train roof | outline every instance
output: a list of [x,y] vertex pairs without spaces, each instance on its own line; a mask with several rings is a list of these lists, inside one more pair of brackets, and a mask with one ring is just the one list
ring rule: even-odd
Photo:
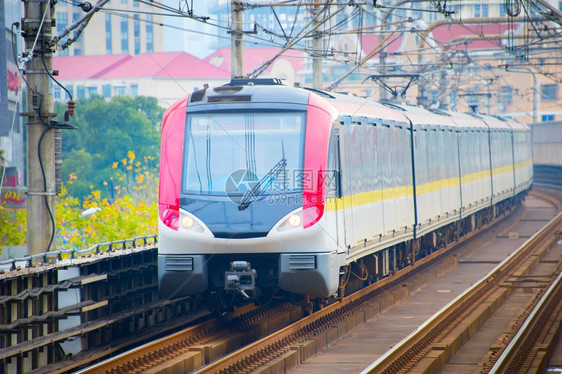
[[[259,79],[255,80],[233,80],[228,84],[196,91],[190,95],[188,106],[188,110],[200,108],[205,110],[212,109],[212,107],[219,105],[223,108],[227,106],[232,106],[232,108],[240,108],[245,103],[249,103],[261,105],[265,108],[269,104],[285,104],[308,105],[309,92],[282,85],[279,80]],[[267,82],[276,82],[274,83],[265,83]]]
[[449,113],[457,125],[459,129],[469,129],[476,130],[487,131],[489,127],[483,120],[480,116],[469,113],[456,112],[448,110],[445,112]]
[[352,118],[363,117],[381,119],[379,120],[407,123],[408,121],[403,112],[395,106],[382,104],[370,98],[359,97],[350,95],[335,93],[324,93],[313,90],[329,102],[337,111],[340,117],[348,116]]
[[[348,116],[355,117],[359,117],[363,116],[372,117],[385,121],[407,122],[411,121],[414,128],[418,127],[423,128],[429,126],[434,127],[455,129],[466,128],[487,130],[488,126],[482,116],[437,109],[429,109],[408,105],[389,102],[378,102],[370,98],[360,97],[349,95],[333,93],[326,93],[321,91],[313,90],[328,101],[338,112],[340,117]],[[505,124],[499,123],[497,119],[491,120],[493,127],[501,128],[505,128]]]
[[434,110],[422,108],[421,107],[409,106],[404,105],[405,111],[405,115],[412,121],[412,125],[422,127],[427,126],[447,128],[457,128],[457,124],[455,123],[451,115],[443,111],[439,110]]
[[401,122],[411,120],[413,127],[435,126],[442,128],[446,128],[483,130],[508,131],[512,129],[518,131],[529,131],[528,126],[517,121],[504,119],[498,117],[471,113],[454,112],[449,110],[431,109],[408,105],[389,102],[378,102],[370,98],[359,97],[351,95],[326,93],[313,90],[328,100],[341,116],[361,117],[362,116],[375,117],[384,121],[389,120]]
[[506,119],[506,120],[515,132],[516,131],[531,131],[530,127],[529,126],[514,119]]
[[351,123],[393,123],[402,125],[411,123],[415,127],[436,126],[440,128],[471,129],[507,131],[512,129],[518,131],[528,131],[528,126],[513,120],[506,120],[496,117],[470,113],[463,113],[446,110],[427,109],[415,106],[386,102],[378,102],[369,97],[360,97],[347,94],[327,92],[309,88],[296,88],[283,85],[279,79],[233,79],[229,84],[197,91],[190,95],[187,111],[209,110],[216,106],[222,109],[227,107],[238,108],[245,102],[250,102],[266,109],[268,104],[286,104],[288,109],[291,105],[308,105],[310,95],[317,95],[326,101],[338,116],[338,120],[344,124]]
[[491,130],[504,131],[509,131],[513,128],[512,127],[509,122],[505,120],[498,117],[484,115],[480,115],[480,116],[485,123],[489,126]]

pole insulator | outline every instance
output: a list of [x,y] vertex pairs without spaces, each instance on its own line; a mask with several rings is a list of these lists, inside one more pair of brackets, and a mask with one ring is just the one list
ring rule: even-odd
[[75,103],[73,100],[69,100],[67,103],[67,107],[69,115],[72,116],[74,115]]

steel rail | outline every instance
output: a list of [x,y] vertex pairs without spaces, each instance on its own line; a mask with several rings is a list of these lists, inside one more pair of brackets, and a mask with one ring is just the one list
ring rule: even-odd
[[[269,338],[274,340],[280,333],[284,337],[288,336],[292,330],[298,330],[300,326],[305,326],[304,331],[314,328],[316,321],[325,319],[326,317],[337,309],[345,308],[346,305],[352,305],[357,302],[362,298],[368,296],[373,293],[373,288],[377,287],[376,291],[383,292],[389,288],[400,284],[403,280],[404,275],[422,270],[432,261],[448,254],[447,251],[451,247],[447,247],[439,250],[427,257],[417,262],[411,267],[400,270],[392,277],[385,278],[365,289],[359,291],[347,297],[341,301],[330,305],[315,314],[304,319],[269,336]],[[147,354],[160,351],[160,356],[168,356],[169,347],[183,340],[188,334],[183,337],[179,335],[185,332],[181,332],[155,342],[149,343],[141,347],[134,349],[115,357],[104,361],[78,372],[79,374],[104,373],[117,368],[118,365],[124,370],[121,372],[128,372],[124,365],[130,366],[132,373],[134,365],[127,365],[136,360],[140,360],[147,361]],[[242,349],[226,357],[200,370],[199,372],[216,372],[222,361],[229,360],[232,362],[232,355],[236,356]],[[207,331],[213,327],[212,323],[191,327],[191,334],[196,331]],[[266,341],[268,338],[264,338],[248,347],[257,347],[256,351],[264,345],[259,343]],[[462,237],[460,241],[469,240],[475,233],[473,232]],[[493,226],[491,225],[486,225],[479,233]],[[154,362],[154,366],[159,364],[159,362]],[[238,358],[246,356],[238,355]],[[239,314],[243,314],[241,310]]]
[[[344,309],[343,313],[331,321],[338,323],[346,316],[350,314],[353,307],[363,303],[361,298],[371,296],[374,292],[373,286],[377,287],[376,293],[385,292],[392,287],[403,282],[402,276],[409,272],[413,274],[424,269],[425,266],[435,259],[448,254],[447,250],[459,243],[465,242],[475,235],[482,233],[493,227],[498,222],[503,218],[498,218],[476,231],[461,237],[459,241],[437,251],[425,258],[416,262],[412,265],[399,271],[391,277],[384,278],[373,285],[321,310],[313,315],[316,319],[309,317],[281,330],[269,337],[269,346],[265,338],[233,353],[230,355],[199,370],[198,373],[209,372],[216,372],[230,367],[233,362],[239,361],[251,354],[247,350],[249,346],[256,353],[260,353],[256,356],[262,356],[267,355],[263,352],[269,352],[277,347],[271,347],[271,345],[278,346],[283,345],[286,343],[288,347],[294,346],[294,341],[301,342],[315,333],[310,334],[311,331],[325,331],[327,327],[321,327],[317,320],[327,320],[336,309]],[[123,355],[123,359],[128,362],[135,359]],[[161,362],[158,358],[158,362],[154,362],[154,366]],[[327,325],[333,327],[334,322],[332,322]],[[101,372],[101,370],[97,370],[89,372]],[[168,352],[168,347],[163,349]],[[170,357],[176,356],[165,354]],[[284,340],[283,344],[278,343]]]
[[209,364],[194,372],[198,374],[237,372],[238,368],[243,366],[243,362],[250,362],[252,366],[259,367],[258,361],[269,362],[268,357],[277,357],[292,347],[301,343],[310,337],[326,330],[346,317],[367,307],[377,297],[391,288],[399,286],[405,281],[405,277],[412,276],[421,271],[438,259],[445,258],[456,245],[468,241],[476,235],[483,233],[503,220],[499,218],[483,226],[480,230],[473,231],[460,238],[457,242],[452,242],[446,247],[438,250],[408,267],[401,269],[391,277],[384,278],[371,285],[352,294],[278,331],[253,343],[239,349],[224,357]]
[[139,364],[146,368],[155,366],[164,361],[177,356],[183,352],[188,351],[190,346],[197,344],[201,344],[221,336],[228,332],[228,324],[233,323],[238,327],[242,322],[235,320],[237,317],[245,318],[246,322],[256,319],[264,318],[276,309],[284,307],[282,305],[278,305],[272,308],[262,308],[252,305],[248,305],[237,310],[228,316],[228,320],[222,320],[215,318],[206,321],[173,334],[148,343],[86,368],[77,372],[77,374],[88,374],[114,372],[111,370],[118,370],[115,372],[139,372]]
[[[559,312],[559,310],[552,310],[559,306],[562,284],[562,273],[560,273],[542,297],[509,344],[500,356],[488,373],[506,373],[513,372],[514,366],[521,362],[525,361],[530,356],[529,352],[534,345],[531,342],[538,332],[545,330],[544,325],[537,329],[537,325],[551,319],[553,312]],[[559,322],[558,323],[558,329],[560,329]],[[523,369],[519,365],[519,370]],[[541,347],[535,347],[543,350]]]
[[[406,337],[380,357],[369,366],[361,372],[362,374],[379,373],[384,372],[403,357],[412,354],[418,342],[422,341],[433,332],[441,328],[451,317],[459,313],[463,306],[470,304],[476,299],[478,295],[486,293],[499,279],[508,274],[525,255],[536,247],[542,244],[559,229],[562,224],[562,212],[559,212],[557,216],[550,221],[543,229],[536,233],[524,243],[521,247],[506,258],[480,280],[442,308]],[[430,344],[426,339],[424,343],[427,345]]]
[[208,365],[195,372],[196,374],[209,373],[216,373],[227,370],[236,362],[241,361],[249,356],[270,350],[276,341],[288,340],[294,335],[306,330],[313,328],[313,325],[317,320],[327,316],[343,306],[339,303],[334,303],[319,311],[294,323],[271,335],[263,338],[254,343],[244,347],[223,358]]
[[142,360],[147,354],[147,352],[162,352],[166,351],[175,345],[179,345],[186,341],[196,340],[202,335],[212,333],[214,328],[217,324],[216,320],[212,319],[162,339],[147,343],[136,348],[106,360],[77,372],[77,374],[105,373],[120,367],[123,367],[137,360]]

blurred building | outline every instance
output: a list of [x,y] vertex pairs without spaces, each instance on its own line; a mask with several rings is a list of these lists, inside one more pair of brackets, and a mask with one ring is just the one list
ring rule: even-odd
[[[93,16],[82,34],[75,42],[65,49],[60,49],[67,39],[65,37],[59,42],[56,55],[61,56],[70,56],[112,54],[124,54],[137,55],[142,53],[163,52],[163,32],[162,28],[163,16],[156,11],[154,7],[135,0],[114,0],[103,7],[104,11],[98,13]],[[71,25],[85,14],[78,2],[70,1],[58,1],[55,9],[56,31],[57,35],[61,35],[64,29]],[[70,35],[74,35],[73,31]]]
[[528,7],[519,6],[520,2],[480,1],[447,2],[446,8],[439,12],[434,4],[427,2],[396,1],[393,7],[351,18],[346,31],[332,32],[324,49],[329,55],[323,71],[326,87],[355,67],[355,63],[372,54],[360,68],[353,71],[335,90],[351,92],[377,99],[396,100],[429,107],[478,112],[512,117],[528,123],[549,121],[562,120],[562,100],[559,80],[556,76],[562,55],[556,21],[562,19],[562,2],[550,0],[551,10],[535,3]]
[[[149,96],[156,97],[160,105],[166,107],[195,90],[202,89],[206,83],[210,86],[221,85],[230,81],[230,49],[220,49],[203,60],[184,52],[145,53],[133,56],[127,54],[115,55],[73,56],[53,57],[53,66],[59,73],[58,79],[76,99],[99,96],[109,99],[114,96]],[[303,70],[304,55],[297,51],[290,51],[284,54],[268,67],[263,77],[272,76],[285,79],[287,84],[293,84],[296,78]],[[245,51],[246,71],[251,71],[276,54],[279,49],[251,49]],[[52,84],[51,90],[56,101],[63,101],[68,99],[66,94],[57,84]]]
[[[536,42],[545,37],[552,37],[555,31],[552,20],[546,20],[545,12],[534,6],[516,8],[520,2],[490,1],[446,2],[446,8],[438,12],[435,3],[412,1],[395,1],[395,7],[378,9],[368,5],[359,8],[342,4],[316,7],[298,3],[293,6],[267,6],[272,2],[257,0],[244,11],[244,71],[249,73],[259,66],[256,62],[273,50],[272,45],[295,35],[314,20],[329,20],[318,29],[322,36],[322,51],[312,51],[312,37],[306,38],[296,48],[284,53],[263,75],[285,78],[287,83],[312,84],[312,52],[323,58],[322,74],[325,88],[343,76],[347,76],[335,90],[351,92],[376,99],[403,100],[411,104],[510,116],[526,122],[561,120],[559,82],[551,79],[561,56],[556,47]],[[163,46],[188,53],[226,72],[230,71],[230,48],[231,0],[217,0],[181,3],[198,16],[210,16],[210,22],[221,27],[215,27],[183,17],[161,19],[151,14],[154,8],[134,0],[118,0],[103,12],[94,16],[83,37],[67,51],[71,55],[120,54],[136,55],[162,51]],[[57,28],[62,30],[70,19],[77,19],[81,13],[80,7],[64,3],[57,3]],[[76,92],[78,97],[95,93],[94,87]],[[110,93],[124,92],[115,80]],[[104,40],[90,42],[88,38],[104,35]],[[125,94],[136,94],[137,88],[126,88]],[[560,9],[562,2],[550,0],[552,6]],[[166,31],[150,22],[163,22]],[[361,68],[355,69],[356,62],[366,60]],[[188,87],[198,87],[200,82],[196,81]],[[170,7],[178,2],[167,0]],[[276,68],[285,65],[281,72]],[[98,94],[103,94],[98,84]]]
[[[156,97],[160,105],[166,107],[195,90],[202,88],[205,83],[212,84],[221,84],[230,80],[229,74],[195,57],[184,52],[163,52],[159,53],[146,53],[135,56],[131,56],[127,54],[115,55],[77,56],[55,57],[53,61],[53,67],[60,71],[59,81],[67,88],[76,99],[99,96],[109,99],[115,96],[149,96]],[[55,101],[67,100],[65,92],[55,85],[51,85]]]
[[0,37],[0,206],[11,208],[25,208],[25,196],[23,192],[24,178],[24,161],[23,130],[22,121],[19,115],[22,95],[20,84],[21,77],[16,63],[12,41],[17,40],[18,36],[12,26],[16,22],[21,22],[21,2],[17,0],[5,0],[0,3],[0,29],[2,33]]

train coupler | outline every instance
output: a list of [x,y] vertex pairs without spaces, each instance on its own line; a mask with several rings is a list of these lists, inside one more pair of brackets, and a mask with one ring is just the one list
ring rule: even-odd
[[225,291],[238,292],[242,294],[244,298],[249,299],[250,297],[247,293],[247,291],[255,292],[256,286],[257,271],[251,268],[250,262],[244,261],[234,261],[230,263],[230,270],[225,272]]

